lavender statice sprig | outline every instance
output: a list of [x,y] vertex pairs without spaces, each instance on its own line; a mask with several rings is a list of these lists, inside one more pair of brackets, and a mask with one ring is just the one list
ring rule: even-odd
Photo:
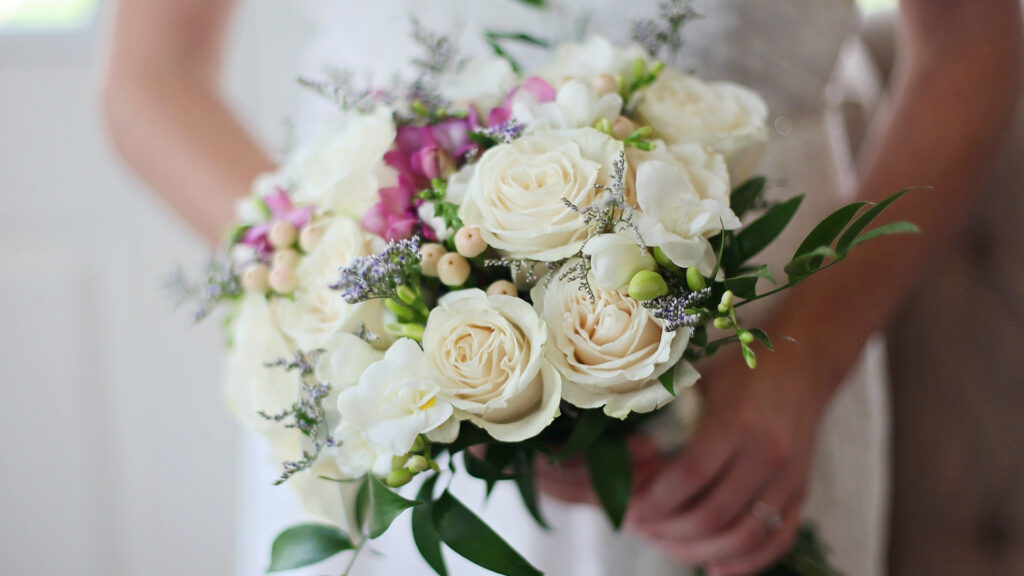
[[290,372],[296,372],[301,384],[300,399],[289,408],[277,414],[269,414],[263,411],[257,412],[260,416],[269,421],[283,424],[285,428],[295,429],[308,438],[312,448],[303,450],[302,457],[297,460],[282,462],[283,473],[273,484],[280,485],[296,474],[313,466],[323,450],[337,445],[336,439],[331,435],[323,402],[331,393],[331,384],[319,382],[315,376],[315,370],[321,351],[310,353],[297,352],[292,360],[279,359],[266,365],[268,369],[281,368]]
[[705,323],[709,317],[699,309],[709,302],[711,294],[711,289],[707,287],[699,290],[682,294],[672,293],[644,302],[643,305],[650,310],[656,318],[664,321],[664,330],[673,331],[683,328],[695,328]]
[[512,118],[499,125],[483,128],[479,128],[473,132],[480,137],[493,145],[510,143],[522,135],[526,125]]
[[651,56],[657,57],[664,52],[666,57],[674,62],[677,58],[678,54],[684,43],[682,31],[686,23],[702,16],[693,8],[691,0],[665,0],[659,3],[658,13],[654,18],[634,20],[632,28],[632,39],[643,46]]
[[385,249],[375,255],[357,258],[350,265],[340,269],[339,281],[329,286],[333,290],[340,291],[343,299],[350,304],[381,298],[399,298],[398,290],[402,286],[415,285],[420,272],[420,240],[415,236],[409,239],[391,240]]
[[204,319],[220,304],[226,301],[234,300],[241,296],[243,292],[241,281],[228,258],[212,258],[206,266],[202,279],[194,281],[190,280],[181,268],[177,269],[165,282],[165,288],[176,298],[176,305],[180,306],[188,302],[195,302],[196,307],[193,313],[193,320],[198,323]]
[[321,79],[315,79],[302,77],[298,80],[301,85],[319,94],[335,104],[345,111],[352,111],[360,113],[369,113],[382,104],[389,105],[395,102],[396,98],[392,90],[384,90],[358,84],[355,77],[355,73],[349,70],[330,68],[325,71],[325,77]]

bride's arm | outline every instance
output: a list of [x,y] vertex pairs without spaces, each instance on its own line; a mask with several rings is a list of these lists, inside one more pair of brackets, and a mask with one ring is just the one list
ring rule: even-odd
[[216,242],[231,219],[234,200],[247,192],[254,176],[273,167],[269,159],[231,113],[219,93],[220,62],[224,37],[235,0],[121,0],[117,4],[107,69],[103,85],[103,104],[107,122],[116,146],[131,166],[209,241]]
[[[706,414],[696,438],[638,500],[633,523],[670,554],[686,562],[710,565],[712,576],[748,574],[763,568],[786,551],[796,533],[819,421],[830,400],[870,334],[884,327],[931,260],[939,257],[964,224],[1007,129],[1020,89],[1022,69],[1021,18],[1019,0],[903,0],[901,62],[891,110],[873,127],[873,152],[863,161],[859,199],[877,200],[907,186],[926,184],[935,188],[911,193],[893,207],[887,218],[915,221],[925,233],[866,245],[842,264],[791,290],[768,327],[770,333],[793,336],[799,345],[778,338],[776,353],[760,355],[758,370],[748,371],[738,362],[720,362],[706,373]],[[775,529],[771,510],[779,511],[781,524]]]

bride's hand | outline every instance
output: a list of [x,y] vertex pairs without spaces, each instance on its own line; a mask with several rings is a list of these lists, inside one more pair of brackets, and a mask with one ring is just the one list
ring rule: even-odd
[[712,576],[750,575],[768,566],[789,551],[797,532],[818,425],[831,389],[810,352],[787,344],[785,352],[759,354],[759,368],[751,371],[734,357],[722,358],[707,368],[702,383],[705,398],[703,418],[694,438],[674,459],[662,468],[646,490],[636,498],[629,517],[630,526],[645,535],[666,554],[689,565],[706,565]]

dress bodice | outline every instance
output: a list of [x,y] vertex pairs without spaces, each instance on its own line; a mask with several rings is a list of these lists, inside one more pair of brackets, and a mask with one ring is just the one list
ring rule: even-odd
[[[467,56],[492,54],[483,37],[486,31],[526,32],[544,38],[567,40],[591,34],[603,35],[618,43],[629,42],[632,21],[656,15],[659,0],[552,0],[541,10],[518,0],[376,0],[372,2],[324,2],[314,4],[321,33],[311,44],[302,72],[314,75],[329,67],[347,69],[384,81],[408,69],[410,60],[417,54],[417,47],[411,39],[412,17],[420,20],[425,29],[454,36]],[[820,107],[843,40],[856,28],[858,17],[854,0],[696,0],[694,7],[703,17],[687,24],[679,65],[708,80],[729,80],[750,86],[762,94],[773,114],[799,116],[803,111]],[[526,65],[545,57],[540,49],[522,48],[518,55]]]

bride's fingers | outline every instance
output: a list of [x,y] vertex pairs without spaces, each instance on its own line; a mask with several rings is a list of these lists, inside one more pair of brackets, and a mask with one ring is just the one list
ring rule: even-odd
[[737,519],[746,514],[755,499],[780,474],[776,463],[758,451],[746,449],[738,453],[736,460],[721,477],[695,502],[685,509],[672,512],[670,516],[637,523],[637,529],[652,538],[676,542],[702,540],[719,534],[735,523]]
[[739,443],[735,434],[726,427],[713,421],[708,421],[698,430],[697,434],[679,457],[673,459],[651,483],[649,489],[639,496],[636,501],[635,518],[639,520],[662,518],[672,514],[676,510],[715,481],[729,464],[737,449]]
[[[757,550],[766,540],[770,534],[771,527],[767,523],[772,520],[764,515],[778,509],[784,515],[795,509],[798,514],[804,498],[805,481],[800,470],[795,467],[787,471],[774,482],[753,502],[749,503],[746,512],[724,532],[701,540],[665,542],[661,547],[665,553],[682,561],[692,564],[704,564],[726,561],[747,556]],[[755,509],[756,506],[768,507],[760,511]]]
[[791,548],[799,528],[801,499],[788,505],[781,513],[782,523],[777,530],[769,534],[760,546],[746,555],[712,564],[707,567],[708,576],[748,576],[758,573],[769,566],[787,553]]

